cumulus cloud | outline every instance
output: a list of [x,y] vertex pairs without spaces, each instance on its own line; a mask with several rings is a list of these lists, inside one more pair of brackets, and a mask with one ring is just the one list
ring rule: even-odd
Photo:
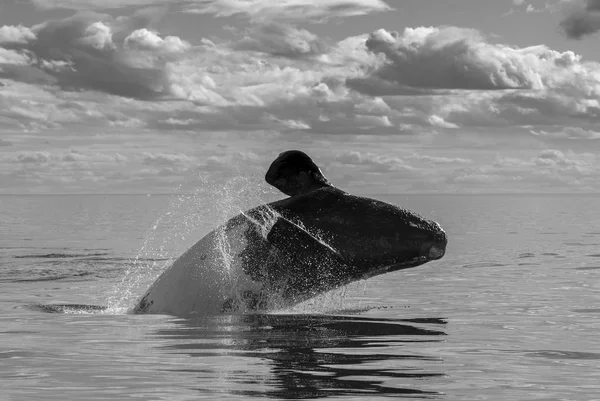
[[561,21],[560,25],[565,35],[571,39],[580,39],[586,36],[597,33],[600,29],[600,0],[586,0],[583,4],[574,6],[572,10],[570,10],[565,18]]
[[488,43],[479,32],[471,29],[448,27],[443,28],[421,27],[419,28],[406,28],[402,34],[381,29],[371,34],[365,44],[371,52],[385,55],[387,62],[373,74],[376,86],[378,79],[407,87],[437,89],[469,89],[474,90],[523,89],[540,90],[552,85],[554,81],[560,79],[561,71],[580,60],[571,52],[558,53],[543,46],[516,48],[504,45]]
[[295,58],[318,55],[324,53],[327,49],[327,45],[316,35],[307,30],[298,28],[287,24],[277,23],[270,23],[266,24],[261,24],[250,29],[245,36],[234,44],[234,48],[240,50],[246,50],[260,52],[283,57]]
[[[264,24],[251,27],[229,42],[204,42],[194,46],[176,37],[162,36],[157,32],[122,19],[90,14],[44,24],[31,29],[45,34],[31,43],[8,45],[0,55],[13,63],[2,65],[0,77],[10,78],[0,94],[0,114],[17,126],[28,121],[28,129],[85,121],[113,126],[189,131],[309,132],[323,134],[358,135],[395,135],[470,127],[519,125],[548,126],[564,123],[574,127],[584,120],[590,123],[600,119],[600,68],[597,63],[585,62],[573,52],[558,52],[543,46],[520,48],[492,44],[475,31],[452,28],[414,28],[399,34],[380,30],[370,35],[360,35],[324,45],[322,40],[311,32],[286,24]],[[38,89],[56,87],[75,90],[41,94]],[[126,97],[122,100],[101,96],[96,91]],[[126,98],[157,100],[162,102],[137,102]],[[25,81],[29,86],[18,86],[14,81]],[[27,92],[35,89],[40,99]],[[268,32],[280,33],[269,38]]]
[[48,21],[30,28],[5,29],[3,37],[12,38],[10,42],[0,42],[0,63],[18,65],[22,67],[1,68],[0,76],[26,82],[40,82],[58,86],[64,90],[74,90],[89,89],[132,98],[149,99],[172,95],[168,63],[176,59],[176,54],[184,52],[190,48],[189,44],[177,37],[168,36],[163,39],[156,33],[145,28],[133,29],[141,21],[136,17],[115,19],[109,15],[89,13],[85,13],[59,20]]
[[26,52],[18,51],[13,50],[0,47],[0,69],[0,75],[2,72],[2,70],[6,70],[9,65],[15,66],[20,65],[26,66],[31,62],[31,58]]
[[[11,44],[0,43],[0,57],[12,60],[1,67],[0,77],[7,78],[0,94],[0,123],[11,128],[32,131],[68,127],[122,127],[121,131],[168,133],[172,135],[220,135],[235,132],[280,139],[339,136],[339,140],[360,136],[397,137],[407,141],[430,140],[453,129],[452,137],[461,135],[467,128],[529,126],[518,132],[553,132],[559,124],[576,127],[584,123],[588,132],[600,118],[600,68],[571,52],[556,52],[544,46],[524,48],[494,44],[476,31],[457,28],[416,28],[397,33],[382,31],[350,37],[338,42],[325,41],[310,31],[285,22],[260,21],[244,30],[234,32],[233,40],[205,41],[193,46],[179,37],[162,35],[142,20],[88,13],[31,27],[32,36],[25,40],[27,30],[10,30]],[[470,167],[469,157],[440,157],[378,156],[361,153],[360,157],[343,154],[337,163],[351,163],[367,172],[411,171],[411,166],[430,170],[439,165]],[[151,175],[157,171],[174,175],[207,161],[206,157],[188,160],[154,151],[151,156],[133,158]],[[573,132],[566,139],[570,140],[587,135]],[[551,141],[552,135],[538,135],[539,141]],[[68,153],[67,158],[76,159],[82,156]]]
[[124,41],[124,45],[131,48],[143,50],[156,51],[166,54],[171,53],[181,53],[190,49],[191,45],[187,42],[182,40],[178,37],[174,36],[169,36],[162,38],[155,32],[153,32],[145,28],[144,28],[133,31],[129,36],[127,36]]
[[[29,120],[49,127],[49,120],[58,123],[91,119],[113,125],[188,130],[304,131],[326,134],[395,134],[421,131],[434,132],[471,126],[556,125],[560,120],[574,126],[584,119],[589,125],[599,118],[600,69],[597,63],[586,62],[572,52],[558,52],[543,46],[521,48],[495,43],[475,30],[450,27],[410,27],[400,33],[383,30],[347,38],[339,42],[325,41],[310,31],[293,25],[301,16],[312,22],[337,17],[390,9],[382,0],[285,0],[278,2],[262,0],[189,0],[169,3],[170,11],[198,12],[225,16],[236,15],[248,16],[255,23],[230,41],[206,41],[194,46],[179,37],[162,35],[150,25],[151,13],[136,18],[87,13],[30,27],[10,26],[0,28],[0,77],[8,80],[0,96],[0,118]],[[126,0],[98,2],[79,0],[40,1],[38,6],[84,9],[139,7],[159,4],[153,0]],[[17,81],[48,89],[54,96],[52,100],[45,97],[31,106],[12,89]],[[127,102],[105,97],[81,101],[90,91],[144,100],[187,100],[183,102]],[[524,7],[532,2],[516,1],[513,6]],[[585,4],[594,12],[593,1]]]
[[542,45],[522,48],[490,43],[476,31],[451,28],[408,28],[402,34],[378,29],[362,43],[372,54],[383,57],[383,61],[372,58],[371,67],[365,75],[346,78],[345,85],[351,89],[365,95],[383,97],[392,110],[386,113],[395,126],[399,122],[447,129],[473,126],[539,125],[576,124],[587,120],[596,121],[600,118],[600,63],[583,61],[580,56],[570,51],[559,52]]
[[568,125],[591,124],[595,121],[600,120],[600,111],[598,100],[592,97],[586,98],[586,84],[577,90],[570,93],[560,88],[554,90],[528,91],[486,92],[466,93],[448,96],[438,105],[431,105],[429,113],[436,112],[448,122],[461,127],[485,127],[534,126],[541,130],[558,125]]
[[[101,51],[105,50],[109,51],[117,49],[113,41],[112,36],[112,28],[101,21],[92,23],[86,27],[78,41],[82,44]],[[44,33],[42,29],[42,34]]]
[[0,27],[0,44],[23,44],[27,43],[36,39],[36,35],[30,28],[20,25],[18,26],[4,26]]
[[[178,37],[164,36],[129,18],[115,18],[104,14],[82,13],[66,19],[50,21],[30,28],[37,35],[35,40],[0,48],[5,64],[0,71],[0,78],[7,78],[8,91],[0,92],[0,101],[7,105],[0,113],[9,117],[13,124],[41,128],[40,124],[65,124],[79,120],[131,127],[140,127],[147,124],[153,128],[187,130],[214,130],[287,131],[310,130],[322,133],[344,133],[376,127],[396,132],[396,122],[387,114],[391,111],[359,109],[369,102],[369,98],[348,90],[344,83],[346,79],[361,76],[381,59],[364,48],[364,39],[351,38],[327,45],[313,33],[287,24],[271,23],[254,26],[243,32],[241,38],[215,44],[209,41],[193,46]],[[124,101],[102,96],[102,93],[141,100],[161,100],[161,103]],[[40,94],[40,101],[30,92],[30,103],[20,95],[24,90]],[[40,87],[49,93],[41,94]]]
[[77,131],[82,126],[88,129],[95,127],[117,127],[140,128],[146,124],[142,120],[144,112],[137,106],[148,102],[134,102],[129,99],[93,92],[61,92],[50,86],[33,83],[22,83],[8,80],[0,92],[0,123],[3,127],[30,132],[58,128],[68,126]]

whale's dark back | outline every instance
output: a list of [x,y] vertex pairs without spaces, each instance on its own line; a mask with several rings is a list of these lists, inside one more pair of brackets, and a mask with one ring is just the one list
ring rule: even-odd
[[427,256],[427,252],[433,244],[444,250],[448,241],[444,230],[435,222],[424,218],[415,213],[391,204],[373,199],[352,195],[333,187],[328,187],[272,203],[268,205],[292,221],[298,222],[310,232],[322,238],[342,255],[348,263],[362,265],[366,264],[378,265],[419,256]]
[[[250,228],[246,234],[248,245],[241,255],[245,272],[255,281],[263,283],[269,291],[278,291],[283,299],[293,299],[298,301],[354,281],[391,271],[417,266],[442,256],[447,242],[445,233],[437,223],[425,219],[412,212],[384,202],[348,194],[334,187],[326,187],[309,193],[295,196],[250,210],[247,215],[257,217],[264,213],[264,207],[273,209],[284,217],[278,219],[265,240],[255,228]],[[432,247],[436,247],[441,253],[431,253]]]

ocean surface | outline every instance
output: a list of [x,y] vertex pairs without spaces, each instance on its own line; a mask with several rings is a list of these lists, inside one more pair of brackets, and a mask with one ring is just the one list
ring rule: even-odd
[[[440,222],[450,238],[444,259],[357,283],[287,310],[253,314],[226,314],[189,319],[160,315],[133,315],[126,312],[174,258],[228,217],[264,200],[241,190],[224,194],[0,196],[0,400],[244,400],[253,398],[367,400],[387,398],[453,400],[600,400],[600,196],[582,195],[376,196]],[[109,306],[104,311],[92,306]]]

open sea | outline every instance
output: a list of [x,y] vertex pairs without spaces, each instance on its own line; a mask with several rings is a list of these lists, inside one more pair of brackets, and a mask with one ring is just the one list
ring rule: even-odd
[[[288,310],[256,314],[225,314],[187,320],[163,315],[133,315],[126,312],[173,259],[231,215],[263,201],[253,197],[244,198],[243,190],[225,204],[203,194],[145,195],[0,195],[0,400],[250,400],[255,398],[365,400],[392,398],[446,400],[600,400],[600,195],[450,195],[372,196],[407,208],[439,222],[448,234],[449,244],[444,259],[351,285]],[[107,311],[95,310],[92,305],[109,306]]]

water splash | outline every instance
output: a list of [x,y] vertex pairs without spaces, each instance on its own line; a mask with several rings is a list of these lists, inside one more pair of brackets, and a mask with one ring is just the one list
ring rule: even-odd
[[[245,236],[232,235],[225,223],[217,231],[216,246],[220,259],[220,272],[222,285],[228,289],[228,300],[240,306],[239,312],[246,313],[244,300],[246,291],[250,289],[260,292],[260,285],[250,281],[249,277],[245,274],[237,256],[245,249],[247,245]],[[230,180],[226,184],[220,200],[220,210],[224,213],[223,221],[234,215],[242,215],[262,237],[266,240],[268,234],[280,215],[267,205],[260,206],[252,216],[245,211],[250,207],[244,208],[240,207],[239,193],[248,187],[250,183],[245,178],[237,177],[237,179]],[[264,203],[264,200],[256,203]]]
[[[155,247],[153,244],[156,240],[159,227],[162,228],[178,206],[176,202],[177,200],[181,201],[181,197],[176,197],[170,200],[170,210],[158,218],[152,227],[147,231],[140,249],[130,265],[121,279],[113,288],[110,296],[107,301],[108,308],[103,312],[109,314],[123,314],[128,312],[131,308],[133,303],[138,296],[140,287],[146,282],[146,275],[151,276],[155,276],[158,270],[162,270],[172,262],[172,256],[168,255],[163,246]],[[144,260],[148,255],[159,256],[165,260],[161,263],[153,261],[151,264],[146,264]]]
[[[107,300],[108,307],[104,313],[111,314],[123,314],[131,310],[136,304],[139,298],[167,267],[186,250],[210,231],[233,216],[253,207],[267,202],[275,198],[275,192],[255,178],[263,174],[247,170],[243,174],[238,171],[231,177],[225,179],[204,174],[198,174],[187,183],[179,186],[170,200],[168,210],[157,219],[155,223],[147,232],[139,251],[119,282],[115,284]],[[222,274],[223,284],[234,281],[239,275],[239,269],[233,265],[234,253],[231,248],[231,243],[222,227],[218,231],[219,238],[217,242],[223,268]],[[259,225],[266,235],[268,231],[267,222],[273,218],[264,218],[265,224]],[[148,264],[148,259],[163,259]]]

